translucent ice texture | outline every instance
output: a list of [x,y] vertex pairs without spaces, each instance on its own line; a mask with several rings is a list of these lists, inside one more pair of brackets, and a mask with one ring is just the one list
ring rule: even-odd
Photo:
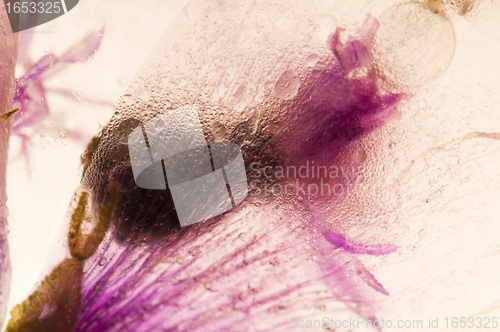
[[[98,207],[110,204],[110,188],[119,187],[108,231],[98,249],[83,265],[81,302],[74,331],[214,331],[289,330],[289,317],[308,317],[332,312],[341,314],[346,307],[356,314],[374,319],[387,291],[355,254],[393,252],[393,246],[361,248],[363,231],[371,238],[384,236],[384,226],[375,227],[366,220],[359,221],[343,218],[365,198],[351,195],[307,195],[301,188],[327,185],[348,187],[363,181],[363,176],[350,170],[364,166],[367,156],[359,141],[397,116],[396,107],[413,93],[406,86],[417,86],[433,77],[435,69],[442,73],[450,60],[454,45],[450,44],[446,52],[429,63],[434,69],[419,76],[417,82],[400,81],[401,76],[389,77],[387,42],[383,48],[373,43],[385,25],[369,14],[354,33],[351,26],[336,27],[333,15],[339,11],[332,1],[302,2],[274,1],[192,1],[167,31],[122,99],[117,111],[103,132],[95,138],[88,150],[82,187],[89,196],[89,220],[99,220],[101,213]],[[242,204],[228,213],[202,223],[180,228],[169,191],[140,189],[134,182],[126,138],[138,126],[168,110],[193,105],[197,107],[207,141],[237,143],[241,148],[250,181],[256,174],[251,162],[276,170],[280,167],[299,167],[303,165],[342,166],[341,175],[322,179],[308,175],[302,184],[270,172],[269,183],[297,189],[294,194],[263,195],[260,183]],[[354,234],[352,244],[337,243],[337,251],[324,235],[340,229],[343,234]],[[425,52],[427,44],[418,39],[416,43]],[[74,216],[80,204],[75,204],[70,208]],[[44,319],[51,315],[38,308]]]
[[[341,234],[336,232],[330,232],[325,235],[325,239],[334,246],[335,249],[340,249],[353,254],[358,254],[373,255],[377,256],[390,254],[397,250],[397,246],[390,244],[364,244],[348,238]],[[353,265],[357,266],[359,276],[370,286],[376,290],[388,296],[389,294],[370,272],[365,268],[361,262],[354,257],[349,258],[351,259]]]

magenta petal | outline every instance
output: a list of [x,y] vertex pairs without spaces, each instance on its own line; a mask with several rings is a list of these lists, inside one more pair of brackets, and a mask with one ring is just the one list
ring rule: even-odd
[[16,98],[23,92],[19,90],[24,88],[33,82],[35,82],[39,79],[41,75],[54,66],[59,60],[55,56],[51,54],[47,54],[39,60],[28,70],[26,74],[17,79],[17,84],[18,91],[16,91]]
[[363,67],[370,63],[371,59],[371,55],[368,49],[373,42],[373,39],[378,29],[379,25],[378,21],[373,16],[368,15],[363,25],[362,32],[358,38],[353,38],[351,35],[345,45],[340,41],[340,35],[341,29],[337,29],[331,40],[331,48],[337,58],[340,62],[343,68],[348,71],[361,67]]
[[368,270],[360,261],[355,258],[352,258],[355,268],[355,273],[357,273],[360,278],[364,281],[371,287],[377,291],[385,295],[389,295],[389,294],[385,289]]

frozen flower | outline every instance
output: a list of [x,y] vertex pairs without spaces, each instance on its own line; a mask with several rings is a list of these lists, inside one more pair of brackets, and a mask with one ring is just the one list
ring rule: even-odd
[[[169,190],[146,190],[135,185],[126,138],[138,126],[160,114],[189,105],[197,106],[207,141],[229,141],[240,145],[249,177],[256,173],[249,167],[253,161],[273,170],[313,163],[317,165],[361,166],[368,162],[365,148],[378,142],[369,136],[398,116],[396,110],[413,92],[398,77],[375,53],[382,48],[373,42],[384,25],[370,15],[357,33],[347,33],[340,27],[334,28],[323,38],[316,24],[319,19],[323,26],[332,27],[333,18],[327,16],[320,19],[318,13],[334,11],[327,2],[293,4],[293,10],[284,10],[284,2],[266,3],[243,2],[232,3],[197,1],[188,6],[167,33],[120,102],[118,110],[100,134],[96,136],[86,152],[83,179],[71,205],[67,238],[68,255],[41,284],[31,297],[14,308],[8,331],[289,331],[291,319],[354,313],[371,321],[375,321],[383,302],[391,292],[361,260],[359,255],[373,255],[373,262],[395,253],[397,246],[383,238],[387,220],[374,206],[376,226],[357,209],[359,205],[368,201],[362,194],[333,196],[307,195],[298,190],[291,196],[248,196],[244,202],[230,211],[207,221],[181,228]],[[329,186],[359,181],[353,174],[327,179]],[[442,72],[450,59],[448,51],[442,58],[432,53],[439,65],[431,76]],[[284,186],[295,185],[289,179],[271,175],[271,180]],[[316,176],[305,178],[305,186],[324,185]]]

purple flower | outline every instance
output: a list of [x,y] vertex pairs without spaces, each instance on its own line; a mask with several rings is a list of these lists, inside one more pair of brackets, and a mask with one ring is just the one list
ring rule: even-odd
[[[12,129],[12,134],[21,138],[25,155],[28,159],[27,151],[27,147],[30,137],[27,133],[27,128],[33,128],[39,126],[42,121],[50,114],[46,99],[47,92],[55,92],[70,98],[75,99],[74,95],[66,91],[52,91],[45,88],[44,83],[58,72],[64,69],[66,65],[89,60],[99,48],[104,32],[104,26],[96,33],[91,34],[71,48],[64,54],[58,57],[52,54],[47,54],[30,66],[22,76],[16,79],[16,88],[14,98],[13,106],[21,110],[15,114]],[[31,41],[33,33],[24,33],[20,32],[20,37],[18,55],[18,63],[28,63],[26,51]],[[88,141],[81,132],[71,131],[67,134],[74,139]]]

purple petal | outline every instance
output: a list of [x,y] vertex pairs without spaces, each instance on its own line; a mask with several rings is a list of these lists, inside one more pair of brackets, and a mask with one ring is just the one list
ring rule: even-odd
[[348,238],[341,234],[336,232],[329,232],[325,234],[325,239],[330,243],[336,248],[341,248],[348,252],[355,254],[363,254],[379,256],[381,255],[385,255],[396,252],[398,248],[396,245],[390,244],[364,244],[358,241]]
[[355,273],[365,282],[371,287],[377,291],[385,295],[389,295],[389,294],[385,289],[359,260],[355,258],[352,258]]
[[97,33],[90,35],[73,47],[66,53],[60,57],[60,62],[67,62],[71,63],[87,61],[91,56],[92,57],[99,48],[105,31],[104,25]]
[[356,40],[351,35],[345,45],[340,42],[340,34],[344,29],[337,29],[331,40],[331,48],[337,58],[340,62],[343,68],[348,71],[361,67],[363,67],[369,64],[371,60],[371,56],[370,51],[366,48],[371,46],[374,37],[379,26],[378,21],[373,16],[369,15],[368,16],[363,24],[362,33]]
[[17,79],[16,86],[18,90],[16,92],[16,96],[17,98],[21,95],[23,91],[22,89],[26,88],[30,84],[37,81],[40,77],[43,74],[49,69],[53,67],[59,60],[55,56],[51,54],[47,54],[38,61],[28,70],[26,74]]

